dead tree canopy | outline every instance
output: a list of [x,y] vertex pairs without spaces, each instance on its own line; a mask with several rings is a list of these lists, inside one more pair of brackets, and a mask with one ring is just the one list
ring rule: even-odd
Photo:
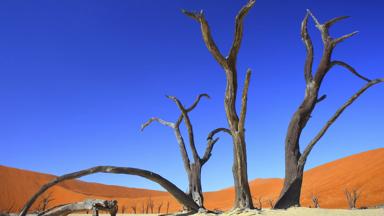
[[[210,159],[214,145],[220,138],[213,138],[216,133],[222,132],[226,132],[230,134],[230,130],[223,128],[218,128],[212,131],[208,134],[206,148],[203,156],[200,156],[198,152],[195,144],[193,128],[189,115],[189,113],[196,107],[202,97],[210,98],[208,94],[200,94],[191,106],[187,107],[184,106],[179,99],[174,96],[166,96],[175,103],[181,112],[176,122],[169,122],[164,120],[157,117],[153,117],[146,122],[142,126],[142,131],[153,122],[155,121],[161,124],[169,127],[173,129],[176,138],[178,143],[183,162],[184,168],[187,174],[189,186],[188,191],[188,195],[198,204],[200,208],[204,208],[204,199],[202,189],[201,178],[201,174],[202,166]],[[183,137],[181,133],[180,125],[183,120],[188,131],[189,146],[192,154],[192,158],[190,158],[187,152],[187,148]]]
[[111,216],[116,216],[117,210],[117,201],[115,200],[106,200],[91,199],[80,202],[79,202],[68,204],[57,206],[47,210],[46,211],[39,214],[37,215],[40,216],[65,216],[69,214],[70,214],[87,210],[91,210],[95,213],[99,211],[105,211],[109,212]]
[[159,184],[165,189],[173,196],[183,205],[189,207],[193,211],[198,211],[199,207],[194,201],[175,185],[166,179],[156,173],[145,170],[134,168],[126,167],[104,166],[97,166],[91,168],[67,174],[56,178],[42,186],[31,198],[27,201],[22,210],[19,214],[19,216],[25,216],[37,198],[50,188],[59,183],[63,181],[78,178],[96,173],[106,173],[123,174],[134,175],[142,177]]
[[[307,54],[304,67],[304,75],[306,84],[305,95],[304,99],[294,114],[289,124],[285,142],[285,174],[284,185],[279,198],[273,208],[287,208],[300,205],[300,196],[303,177],[303,171],[308,156],[315,145],[343,112],[347,108],[369,88],[379,83],[384,82],[384,79],[376,79],[372,80],[365,77],[360,74],[350,65],[342,61],[332,59],[332,52],[337,45],[346,39],[351,37],[358,32],[354,32],[337,38],[332,38],[329,33],[329,29],[337,22],[346,19],[346,16],[338,17],[321,24],[316,17],[308,10],[301,26],[301,36],[306,48]],[[310,118],[315,107],[318,103],[326,98],[327,95],[319,96],[319,91],[323,80],[328,73],[334,66],[340,66],[346,69],[358,78],[367,83],[336,111],[334,115],[329,119],[325,125],[309,143],[305,148],[303,152],[300,152],[300,137],[302,132]],[[323,44],[323,53],[319,64],[314,73],[312,72],[314,51],[311,39],[307,29],[308,17],[312,17],[317,29],[320,31]]]
[[212,36],[209,25],[204,15],[203,11],[199,12],[191,12],[183,10],[183,13],[189,17],[197,21],[200,25],[203,39],[207,48],[219,65],[224,69],[226,77],[226,84],[224,104],[227,120],[233,141],[234,149],[234,161],[232,171],[233,171],[235,191],[235,197],[234,208],[238,208],[242,209],[249,208],[254,208],[248,182],[247,167],[246,145],[245,138],[245,127],[244,129],[246,113],[248,88],[251,74],[250,70],[246,73],[246,77],[242,97],[240,117],[236,110],[236,103],[238,86],[237,65],[236,67],[237,58],[241,43],[243,34],[243,22],[244,18],[255,4],[255,0],[249,0],[246,5],[241,8],[236,17],[235,22],[235,35],[228,56],[226,57],[220,52]]

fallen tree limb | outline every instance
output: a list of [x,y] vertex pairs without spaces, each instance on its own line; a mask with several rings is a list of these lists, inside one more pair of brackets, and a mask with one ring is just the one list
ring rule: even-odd
[[118,210],[117,201],[115,200],[104,200],[94,199],[90,199],[84,201],[73,203],[57,206],[47,210],[47,211],[38,214],[38,216],[65,216],[74,213],[88,210],[92,210],[93,212],[93,216],[94,216],[98,215],[98,211],[100,210],[109,212],[111,216],[116,216],[117,210]]
[[183,205],[189,207],[193,211],[198,211],[199,207],[194,201],[175,185],[171,182],[159,175],[155,173],[145,170],[134,168],[126,167],[104,166],[97,166],[91,168],[67,174],[56,178],[41,187],[27,202],[18,216],[25,216],[30,208],[39,196],[43,194],[47,190],[57,184],[63,181],[78,178],[96,173],[108,173],[123,174],[134,175],[142,177],[157,183],[169,192],[177,201]]

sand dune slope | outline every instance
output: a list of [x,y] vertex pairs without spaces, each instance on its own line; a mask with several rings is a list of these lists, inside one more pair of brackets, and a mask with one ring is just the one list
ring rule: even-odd
[[[346,208],[347,206],[343,190],[348,189],[359,189],[362,194],[357,206],[375,206],[384,204],[384,148],[380,148],[351,156],[322,165],[305,172],[302,194],[302,205],[307,207],[311,205],[310,196],[315,193],[319,198],[321,207],[328,208]],[[161,212],[165,212],[169,203],[168,211],[175,211],[180,209],[180,205],[166,192],[106,185],[75,180],[71,180],[54,187],[49,191],[54,199],[49,206],[81,200],[88,198],[115,199],[119,201],[120,211],[124,205],[127,212],[133,212],[132,207],[136,207],[137,212],[141,212],[145,208],[150,196],[154,203],[154,207],[153,211],[156,212],[161,204]],[[0,166],[0,210],[8,209],[12,206],[14,211],[21,208],[23,204],[41,185],[54,178],[54,176],[2,166]],[[262,202],[263,207],[269,207],[269,200],[276,200],[282,185],[282,179],[274,178],[276,179],[256,179],[250,182],[250,185],[255,204],[257,207],[260,199]],[[217,191],[205,193],[206,207],[210,209],[230,209],[233,201],[234,191],[233,187]]]

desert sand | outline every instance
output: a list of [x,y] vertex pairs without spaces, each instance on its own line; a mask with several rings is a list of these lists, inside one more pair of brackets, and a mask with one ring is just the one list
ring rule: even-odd
[[[310,216],[314,215],[319,216],[380,216],[384,215],[384,209],[374,209],[356,210],[334,209],[325,209],[303,208],[291,208],[287,210],[276,210],[264,209],[260,211],[254,211],[254,210],[246,212],[238,213],[240,212],[228,212],[221,214],[195,214],[192,216],[207,216],[205,215],[212,216],[235,216],[233,215],[242,216],[251,216],[255,215],[274,216]],[[118,214],[118,216],[144,216],[145,214]],[[73,216],[91,216],[84,214],[70,214]],[[100,214],[100,216],[110,216],[107,214]],[[147,214],[145,216],[152,215],[159,215],[157,214]],[[175,215],[186,215],[184,214],[172,214]]]
[[[347,208],[347,203],[343,192],[344,188],[358,188],[362,193],[361,197],[357,203],[358,207],[372,207],[384,204],[384,147],[340,159],[306,171],[304,177],[301,202],[303,207],[311,206],[311,193],[318,195],[320,206],[324,208]],[[81,201],[88,198],[107,199],[116,199],[119,203],[119,212],[124,205],[127,213],[132,213],[132,206],[136,206],[138,213],[142,212],[143,207],[150,197],[155,203],[154,212],[157,212],[158,206],[162,203],[161,212],[166,212],[166,206],[169,202],[168,212],[176,212],[180,210],[180,206],[168,193],[159,191],[131,188],[84,182],[77,180],[71,180],[54,187],[49,191],[54,199],[48,207],[70,202]],[[54,176],[2,166],[0,166],[0,210],[12,208],[13,212],[18,211],[29,197],[43,184],[54,178]],[[255,199],[255,205],[259,206],[257,200],[261,196],[264,209],[270,207],[267,199],[276,199],[282,186],[282,179],[256,179],[250,182],[251,189]],[[235,193],[232,187],[218,191],[205,193],[205,206],[210,209],[230,210]],[[352,214],[358,215],[362,212],[368,212],[370,216],[378,212],[382,216],[382,210],[358,210]],[[296,211],[307,211],[318,214],[323,214],[324,209],[307,209],[303,208]],[[290,211],[280,212],[271,212],[267,210],[261,214],[270,215],[283,215]],[[344,211],[336,210],[333,215],[344,215]],[[350,213],[348,210],[346,215]]]

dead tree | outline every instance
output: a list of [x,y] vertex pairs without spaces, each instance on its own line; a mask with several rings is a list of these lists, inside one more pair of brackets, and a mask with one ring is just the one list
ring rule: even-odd
[[52,197],[52,192],[49,193],[45,196],[43,196],[39,203],[37,208],[36,211],[38,214],[45,211],[47,208],[49,203],[55,199],[53,198]]
[[[289,124],[285,141],[285,174],[284,185],[279,198],[273,208],[280,209],[284,209],[293,206],[300,206],[300,196],[303,178],[303,171],[308,156],[315,145],[342,113],[349,106],[369,88],[379,83],[384,82],[384,79],[377,79],[371,80],[361,75],[350,65],[342,61],[332,60],[332,52],[337,45],[346,39],[351,37],[358,32],[354,32],[337,38],[332,38],[329,34],[329,28],[337,22],[347,18],[346,16],[335,18],[321,24],[315,16],[308,10],[301,26],[301,36],[306,48],[307,54],[304,69],[304,75],[306,83],[305,95],[304,99],[294,114]],[[300,150],[300,137],[302,132],[310,118],[315,106],[320,102],[326,98],[326,95],[319,96],[319,92],[323,79],[334,66],[339,66],[343,67],[357,77],[367,82],[364,86],[339,108],[333,116],[329,119],[325,125],[311,141],[301,154]],[[312,42],[307,29],[307,23],[310,15],[315,23],[318,30],[320,31],[323,44],[323,53],[319,64],[314,74],[312,72],[312,68],[314,52]]]
[[160,214],[163,203],[162,201],[157,208],[157,213]]
[[124,214],[126,210],[126,206],[124,204],[121,209],[121,213]]
[[91,200],[87,200],[80,202],[62,205],[57,206],[47,210],[38,214],[38,216],[65,216],[74,213],[81,212],[87,210],[91,210],[94,212],[93,215],[98,215],[98,211],[105,211],[109,212],[111,216],[116,216],[117,212],[117,201],[115,200],[97,200],[93,199]]
[[136,214],[137,212],[137,208],[136,203],[133,203],[131,207],[133,213]]
[[28,200],[19,214],[19,216],[25,216],[30,208],[39,196],[41,195],[50,188],[59,183],[66,180],[74,179],[96,173],[108,173],[121,174],[134,175],[142,177],[159,184],[165,189],[179,202],[183,205],[196,212],[199,210],[199,206],[187,195],[175,185],[166,179],[156,173],[145,170],[134,168],[126,167],[104,166],[97,166],[91,168],[64,175],[56,178],[45,184]]
[[318,195],[312,193],[311,196],[311,200],[314,208],[320,208],[319,199]]
[[357,201],[360,197],[362,192],[357,189],[350,189],[352,190],[345,189],[344,192],[346,198],[348,203],[349,208],[351,209],[355,209],[356,207]]
[[[215,144],[220,138],[213,139],[214,135],[220,132],[225,132],[230,133],[229,129],[223,128],[218,128],[212,131],[208,134],[206,148],[203,157],[200,156],[196,148],[194,137],[193,129],[191,121],[189,117],[189,113],[197,106],[201,98],[204,97],[209,98],[209,95],[205,94],[200,94],[191,106],[186,108],[176,97],[172,96],[166,96],[170,99],[175,102],[181,113],[175,123],[169,122],[159,118],[153,117],[143,124],[141,128],[143,130],[150,124],[155,121],[161,124],[169,127],[173,129],[176,138],[178,143],[184,166],[188,179],[188,195],[198,204],[200,208],[204,208],[204,199],[202,190],[201,179],[201,171],[204,164],[210,159],[213,148]],[[188,132],[189,146],[191,150],[193,158],[193,162],[192,163],[187,152],[185,142],[180,130],[180,125],[183,120],[185,124]]]
[[167,201],[166,210],[166,214],[170,213],[169,212],[170,203],[171,202]]
[[246,113],[248,88],[251,74],[250,70],[247,71],[242,97],[240,118],[236,109],[236,103],[238,86],[237,65],[236,67],[237,58],[242,39],[243,31],[243,20],[255,3],[255,0],[249,0],[247,4],[240,10],[235,19],[235,34],[231,48],[228,56],[226,57],[220,52],[211,34],[209,25],[204,15],[203,11],[199,12],[190,12],[183,10],[183,13],[195,20],[200,24],[202,35],[206,46],[215,59],[224,70],[226,77],[226,85],[224,105],[229,128],[232,136],[234,148],[234,161],[232,171],[233,171],[235,191],[235,197],[234,208],[238,208],[242,209],[249,208],[253,208],[253,204],[250,190],[248,182],[247,167],[246,145],[245,138],[245,127],[244,129]]

